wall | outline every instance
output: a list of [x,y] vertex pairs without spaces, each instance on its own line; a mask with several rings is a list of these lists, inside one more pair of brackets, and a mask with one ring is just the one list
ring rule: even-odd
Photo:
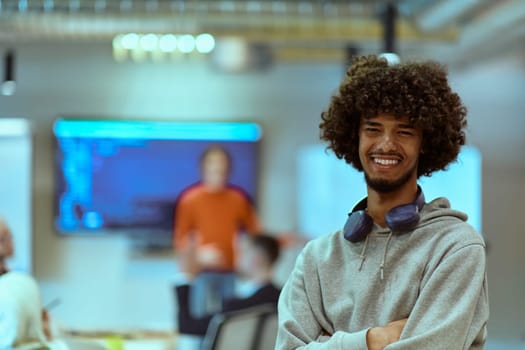
[[521,296],[525,295],[525,280],[523,270],[525,263],[525,237],[520,220],[524,210],[525,186],[525,159],[523,151],[525,147],[525,119],[522,114],[525,107],[525,65],[522,57],[496,60],[476,67],[471,67],[454,75],[454,83],[469,109],[469,141],[480,148],[483,157],[482,206],[483,233],[488,244],[488,276],[491,312],[489,328],[491,337],[511,340],[522,345],[520,349],[525,348],[525,303]]
[[[295,152],[301,144],[316,142],[319,113],[328,100],[328,96],[337,84],[343,70],[337,66],[280,66],[266,72],[243,74],[226,74],[214,71],[205,62],[181,61],[174,63],[153,64],[113,63],[109,46],[95,44],[20,46],[17,50],[17,68],[18,91],[14,97],[2,97],[0,111],[3,116],[24,116],[30,118],[34,126],[34,219],[35,273],[42,285],[44,301],[48,303],[58,297],[62,303],[51,312],[70,327],[140,327],[169,328],[173,323],[173,310],[170,283],[175,267],[172,256],[137,256],[124,237],[61,237],[54,232],[52,219],[53,205],[53,143],[51,128],[53,119],[59,116],[81,116],[194,120],[254,120],[261,123],[264,131],[263,136],[259,211],[266,226],[270,231],[292,230],[296,227]],[[281,276],[286,276],[287,266],[283,266]]]
[[[194,120],[257,120],[264,128],[260,213],[268,229],[276,231],[291,230],[297,226],[296,210],[295,157],[300,146],[318,142],[319,113],[327,105],[330,94],[337,88],[342,72],[340,65],[279,65],[266,72],[230,75],[213,71],[203,62],[184,61],[168,64],[117,64],[112,61],[110,46],[94,44],[41,45],[19,45],[17,52],[18,93],[11,97],[0,97],[0,116],[27,116],[34,124],[35,132],[33,212],[35,274],[41,283],[45,303],[59,297],[62,303],[52,311],[53,316],[71,327],[148,327],[164,329],[172,325],[173,309],[169,280],[175,267],[171,256],[142,257],[134,255],[124,237],[60,237],[53,231],[52,218],[53,164],[51,124],[54,117],[65,115]],[[524,68],[518,60],[509,59],[452,72],[452,81],[470,108],[469,138],[483,153],[483,229],[489,245],[489,276],[492,314],[490,328],[491,338],[519,342],[525,333],[523,326],[524,307],[520,296],[525,295],[525,284],[521,267],[525,266],[524,239],[518,224],[512,220],[522,215],[525,183],[522,134],[525,128],[521,114],[525,101],[517,91],[524,91]],[[280,268],[281,281],[291,266],[283,264]]]

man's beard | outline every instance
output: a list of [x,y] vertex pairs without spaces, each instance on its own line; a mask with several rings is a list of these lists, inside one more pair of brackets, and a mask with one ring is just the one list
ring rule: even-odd
[[394,180],[382,179],[381,178],[377,179],[370,178],[365,171],[365,180],[368,186],[375,191],[379,193],[389,193],[393,192],[397,190],[407,183],[411,178],[415,170],[417,165],[410,169],[404,174],[399,178]]

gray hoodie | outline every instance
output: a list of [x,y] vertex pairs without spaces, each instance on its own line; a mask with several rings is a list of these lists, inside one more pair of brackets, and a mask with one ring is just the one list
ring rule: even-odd
[[482,237],[466,222],[466,214],[450,209],[448,199],[440,198],[424,205],[420,215],[420,223],[410,232],[398,235],[376,224],[366,240],[356,243],[347,242],[340,231],[319,238],[308,243],[297,259],[294,270],[283,288],[279,302],[279,328],[276,349],[294,349],[367,350],[366,335],[369,328],[385,325],[392,321],[409,317],[399,341],[387,346],[384,350],[426,350],[483,349],[486,337],[486,327],[489,312],[486,276],[485,247]]

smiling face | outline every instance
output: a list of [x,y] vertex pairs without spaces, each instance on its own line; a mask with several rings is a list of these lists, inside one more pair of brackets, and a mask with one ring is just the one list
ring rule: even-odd
[[417,180],[417,169],[422,139],[422,130],[413,126],[409,121],[407,117],[399,118],[386,114],[379,114],[378,116],[368,119],[362,118],[359,131],[359,155],[368,187],[380,193],[387,193],[395,191],[408,184],[415,184]]

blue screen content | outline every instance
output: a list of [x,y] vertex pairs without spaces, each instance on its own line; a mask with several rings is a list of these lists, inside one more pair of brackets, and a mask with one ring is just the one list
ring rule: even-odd
[[261,132],[255,123],[197,123],[163,122],[93,121],[60,119],[55,122],[54,131],[56,139],[56,187],[55,226],[58,231],[65,234],[88,233],[107,233],[115,231],[132,232],[171,232],[173,228],[175,202],[183,190],[199,181],[200,175],[199,163],[202,152],[212,145],[218,145],[227,150],[233,160],[229,183],[243,189],[252,200],[257,200],[258,144]]

